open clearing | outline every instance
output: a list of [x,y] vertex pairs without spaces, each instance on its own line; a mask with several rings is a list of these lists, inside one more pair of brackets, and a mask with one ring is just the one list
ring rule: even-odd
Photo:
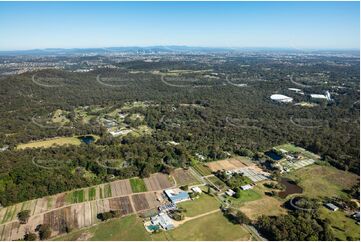
[[142,220],[135,215],[131,215],[125,217],[121,219],[116,219],[102,223],[96,226],[72,232],[69,234],[56,238],[56,240],[60,240],[71,241],[78,240],[85,235],[89,235],[88,239],[92,241],[105,240],[115,241],[118,240],[129,241],[150,240],[150,236],[148,232],[144,228]]
[[211,162],[207,163],[207,165],[213,173],[214,172],[220,170],[233,170],[247,167],[251,165],[250,161],[244,157],[240,158],[241,157],[233,157],[235,158],[230,158],[222,160]]
[[282,202],[281,202],[275,198],[267,196],[263,196],[262,198],[242,204],[239,208],[242,212],[244,212],[250,219],[254,220],[263,215],[268,216],[276,216],[287,213],[287,210],[280,206],[282,205]]
[[322,207],[320,210],[321,216],[321,218],[326,218],[330,220],[331,226],[335,236],[337,240],[346,241],[348,236],[352,238],[352,240],[357,240],[357,242],[360,238],[360,228],[359,226],[354,219],[347,217],[345,213],[344,212],[339,210],[334,212],[329,210],[326,208]]
[[199,184],[199,182],[195,176],[191,173],[189,169],[185,169],[179,168],[181,169],[177,169],[172,172],[172,176],[174,177],[176,181],[178,186],[187,185],[194,185]]
[[327,196],[331,197],[337,195],[345,195],[342,189],[348,189],[359,182],[359,177],[355,174],[348,172],[342,171],[330,166],[310,165],[312,166],[305,167],[299,170],[297,170],[286,175],[290,179],[298,181],[298,185],[304,189],[304,195],[312,197],[322,197]]
[[[58,137],[44,140],[34,141],[22,144],[17,144],[16,149],[36,148],[47,148],[55,146],[75,145],[79,145],[82,143],[80,139],[76,136],[72,136],[74,137]],[[94,142],[99,139],[99,136],[90,134],[84,136],[93,136],[95,140],[94,141]]]
[[189,217],[193,217],[213,210],[220,208],[220,204],[218,200],[214,197],[210,195],[203,193],[199,196],[199,198],[194,200],[182,202],[178,204],[178,208],[179,207],[186,209],[185,216]]
[[157,234],[150,234],[145,230],[141,219],[134,215],[127,216],[120,219],[111,220],[92,227],[72,232],[63,236],[56,238],[56,240],[63,240],[67,241],[72,240],[77,240],[85,235],[92,241],[102,241],[106,240],[115,241],[115,240],[124,241],[164,240],[208,240],[212,241],[217,240],[248,240],[252,239],[251,234],[245,230],[242,226],[230,223],[222,214],[220,211],[209,215],[189,221],[171,231],[164,232],[164,231]]
[[232,206],[237,207],[238,207],[247,202],[253,201],[256,200],[261,199],[262,197],[259,193],[251,189],[249,190],[241,190],[240,193],[241,194],[240,198],[236,198],[230,197],[229,200],[230,201]]
[[206,216],[191,220],[176,228],[172,230],[168,231],[162,231],[161,233],[152,235],[152,240],[198,240],[196,241],[204,240],[208,241],[223,240],[221,241],[230,240],[252,240],[252,235],[248,232],[240,225],[233,224],[226,219],[221,212],[217,212]]
[[80,145],[81,143],[80,139],[79,139],[76,137],[58,137],[60,138],[55,138],[46,140],[30,142],[29,143],[21,144],[17,145],[16,149],[35,148],[48,148],[54,146],[74,145]]

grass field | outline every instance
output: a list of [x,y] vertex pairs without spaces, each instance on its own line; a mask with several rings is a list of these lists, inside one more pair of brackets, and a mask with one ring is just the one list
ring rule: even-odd
[[72,204],[73,203],[77,203],[84,202],[84,190],[77,190],[66,194],[66,198],[65,199],[67,202]]
[[89,200],[94,200],[96,197],[96,188],[94,187],[90,187],[92,188],[89,188],[88,192],[88,196]]
[[252,201],[245,203],[239,207],[241,211],[245,213],[250,219],[254,220],[263,215],[268,216],[277,216],[282,214],[286,214],[288,212],[282,206],[283,203],[276,199],[276,198],[265,196],[262,197],[262,198]]
[[135,193],[148,191],[147,190],[145,183],[142,179],[138,178],[133,178],[129,180],[131,181],[130,182],[132,190]]
[[71,241],[84,239],[93,241],[102,240],[126,240],[130,241],[145,240],[150,240],[150,235],[145,229],[143,225],[142,220],[136,217],[136,215],[132,215],[120,219],[116,219],[97,225],[93,227],[75,231],[64,236],[56,238],[56,240],[60,240]]
[[231,201],[232,206],[236,206],[237,207],[247,202],[253,201],[262,198],[262,196],[257,192],[251,189],[252,190],[247,190],[243,191],[242,189],[241,193],[241,197],[239,198],[232,198],[234,197],[229,198],[230,203]]
[[194,200],[182,202],[177,205],[179,207],[186,209],[185,216],[189,217],[193,217],[213,210],[217,209],[221,206],[220,205],[219,201],[214,197],[207,194],[202,193],[199,198]]
[[211,175],[212,174],[211,171],[205,164],[201,163],[198,163],[194,165],[193,168],[203,176]]
[[291,179],[298,181],[298,185],[305,189],[303,194],[312,197],[322,197],[327,196],[331,197],[336,195],[341,196],[345,195],[342,189],[349,189],[350,187],[358,182],[359,177],[355,174],[348,172],[342,171],[330,166],[311,165],[295,171],[288,174],[286,176]]
[[76,137],[58,137],[60,138],[55,138],[46,140],[30,142],[29,143],[21,144],[17,145],[16,149],[35,148],[40,148],[40,147],[44,148],[48,148],[54,146],[74,145],[80,145],[81,143],[80,139],[79,139]]
[[218,240],[249,240],[252,236],[241,226],[230,223],[222,214],[220,211],[219,212],[189,221],[182,225],[170,231],[165,232],[163,231],[157,234],[151,234],[146,231],[143,225],[142,220],[134,215],[128,216],[120,219],[116,219],[85,229],[74,231],[68,234],[54,239],[61,241],[79,240],[104,241],[104,240],[113,241],[117,240],[122,241],[126,241],[175,240],[207,240],[211,241]]
[[168,231],[162,231],[161,233],[152,235],[151,238],[154,240],[187,240],[208,241],[223,240],[221,241],[234,240],[249,240],[253,238],[251,236],[242,226],[233,224],[226,219],[221,212],[217,212],[212,214],[189,221],[182,225],[172,230]]
[[299,152],[305,156],[306,157],[310,159],[314,159],[316,160],[321,158],[317,155],[304,149],[300,147],[298,147],[292,144],[284,144],[274,147],[277,149],[283,149],[289,152]]
[[103,192],[104,198],[110,197],[112,196],[111,185],[109,184],[105,184],[104,187],[104,194]]
[[359,240],[360,238],[360,229],[359,225],[357,225],[356,221],[351,218],[347,217],[344,212],[340,211],[340,210],[333,212],[323,207],[323,208],[320,209],[321,216],[322,218],[326,218],[330,220],[333,232],[336,240],[340,240],[344,241],[349,239],[346,238],[351,236],[352,240]]

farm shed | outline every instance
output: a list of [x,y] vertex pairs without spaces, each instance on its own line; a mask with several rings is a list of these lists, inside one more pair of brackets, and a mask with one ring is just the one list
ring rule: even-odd
[[172,203],[176,203],[188,200],[190,200],[190,198],[187,192],[185,192],[178,188],[174,189],[168,189],[164,191],[164,192],[168,198]]
[[326,203],[325,206],[329,209],[333,211],[337,211],[339,208],[333,204],[331,203]]
[[241,186],[241,189],[244,190],[249,190],[253,188],[251,185],[247,184],[248,185]]

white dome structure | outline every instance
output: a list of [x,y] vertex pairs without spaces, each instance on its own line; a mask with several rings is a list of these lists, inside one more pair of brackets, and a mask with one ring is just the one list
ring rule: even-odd
[[271,99],[275,101],[286,103],[289,103],[293,101],[293,98],[283,95],[279,94],[274,94],[270,96]]

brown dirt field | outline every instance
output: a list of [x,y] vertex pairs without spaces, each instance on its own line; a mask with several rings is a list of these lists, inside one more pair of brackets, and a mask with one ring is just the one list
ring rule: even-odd
[[211,162],[207,163],[208,167],[212,170],[212,172],[220,170],[230,170],[237,169],[241,168],[246,167],[250,165],[245,162],[243,162],[236,158],[228,158],[228,159]]
[[5,208],[0,209],[0,221],[1,223],[3,219],[7,209],[7,207],[3,207]]
[[45,214],[44,215],[44,224],[48,224],[51,226],[52,230],[54,232],[54,236],[56,234],[66,233],[66,226],[68,225],[73,227],[77,224],[74,220],[71,211],[71,207],[67,207],[65,208],[49,212]]
[[175,179],[177,181],[177,185],[187,185],[191,184],[198,183],[198,181],[192,174],[189,170],[187,170],[180,168],[181,169],[176,169],[172,174],[172,175]]
[[64,193],[62,194],[60,194],[56,197],[55,208],[57,208],[61,207],[65,205],[65,198],[66,194]]
[[121,215],[125,215],[133,212],[133,210],[130,202],[130,198],[127,196],[125,197],[113,198],[109,199],[110,210],[119,210],[121,211]]
[[155,173],[157,174],[153,174],[148,178],[144,178],[144,181],[146,185],[148,191],[156,191],[165,189],[170,187],[173,185],[168,179],[168,175],[160,173]]
[[85,226],[86,222],[85,221],[85,217],[84,215],[86,211],[85,210],[84,204],[76,204],[72,206],[71,207],[71,212],[73,215],[74,221],[74,225],[75,223],[77,228],[81,228]]
[[92,224],[96,223],[98,221],[97,216],[98,212],[97,207],[97,203],[96,201],[92,201],[90,202],[91,212],[91,220]]
[[[11,235],[12,233],[12,229],[13,223],[10,223],[2,226],[5,228],[3,228],[2,235],[2,240],[12,240],[12,236]],[[15,221],[14,223],[16,223]]]
[[240,210],[246,214],[250,219],[254,220],[263,215],[270,216],[285,214],[287,213],[285,209],[281,207],[282,203],[276,199],[271,197],[265,196],[261,199],[260,199],[246,203],[240,207]]
[[[29,222],[25,225],[20,225],[18,221],[15,221],[4,225],[0,225],[0,240],[15,240],[22,239],[27,230],[33,232],[38,224],[49,224],[52,229],[52,236],[55,236],[64,233],[67,225],[71,226],[73,228],[80,228],[92,225],[100,221],[96,217],[98,213],[113,210],[120,210],[122,215],[126,215],[133,212],[129,196],[124,196],[126,197],[113,198],[95,201],[86,202],[78,204],[74,204],[70,206],[30,217]],[[47,199],[39,199],[42,206]],[[147,196],[142,199],[147,202]]]
[[36,200],[31,200],[24,203],[24,205],[23,210],[30,210],[31,212],[32,215],[33,213],[34,212],[36,207],[35,208],[36,202]]
[[112,197],[115,197],[127,195],[132,193],[131,187],[130,183],[128,179],[124,180],[121,180],[110,183],[111,187],[112,195]]
[[156,193],[146,193],[145,195],[150,208],[156,208],[162,204],[161,202],[157,200],[158,196]]
[[36,206],[35,205],[34,215],[44,212],[46,212],[48,208],[47,209],[47,205],[48,203],[47,198],[39,198],[41,199],[37,199]]
[[149,209],[150,207],[146,198],[146,195],[144,194],[136,194],[132,196],[132,198],[136,211],[139,211]]
[[248,166],[249,164],[246,163],[242,161],[238,160],[234,158],[230,158],[229,161],[229,163],[235,167],[240,168]]

